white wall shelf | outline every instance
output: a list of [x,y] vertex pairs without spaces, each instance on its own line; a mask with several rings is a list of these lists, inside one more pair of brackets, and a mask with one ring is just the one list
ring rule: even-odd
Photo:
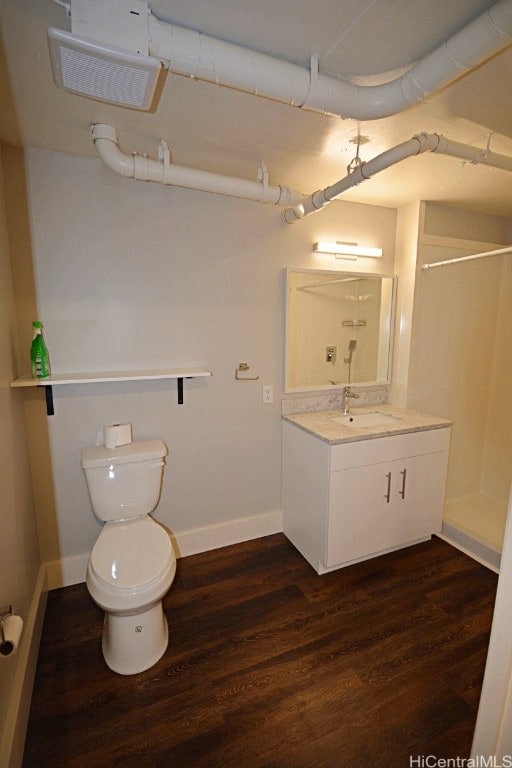
[[55,374],[45,379],[35,379],[30,376],[22,376],[11,382],[10,386],[14,388],[39,387],[44,387],[48,415],[54,415],[53,394],[53,386],[80,384],[89,384],[128,381],[170,379],[176,379],[178,391],[178,404],[183,404],[183,378],[207,377],[212,375],[210,371],[200,368],[180,368],[174,369],[139,370],[81,373],[63,373]]

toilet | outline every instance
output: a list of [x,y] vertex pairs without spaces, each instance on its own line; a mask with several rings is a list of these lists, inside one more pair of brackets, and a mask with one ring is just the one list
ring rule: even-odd
[[166,446],[160,439],[133,442],[116,448],[98,446],[83,448],[80,459],[85,473],[92,506],[96,516],[105,523],[93,548],[88,563],[86,581],[91,598],[105,611],[102,645],[104,658],[109,668],[115,672],[126,675],[139,673],[153,666],[165,653],[168,643],[168,625],[163,611],[162,600],[172,584],[176,570],[176,558],[168,532],[149,515],[159,502]]

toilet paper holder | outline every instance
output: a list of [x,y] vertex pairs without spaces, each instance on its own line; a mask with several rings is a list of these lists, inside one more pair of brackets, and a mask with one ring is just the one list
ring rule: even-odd
[[12,648],[12,644],[6,640],[4,632],[4,622],[8,616],[12,615],[12,605],[0,607],[0,655],[6,655],[10,653]]
[[238,367],[235,371],[235,378],[240,381],[251,381],[258,380],[261,376],[240,376],[239,373],[243,372],[247,372],[250,368],[249,364],[245,362],[241,362]]

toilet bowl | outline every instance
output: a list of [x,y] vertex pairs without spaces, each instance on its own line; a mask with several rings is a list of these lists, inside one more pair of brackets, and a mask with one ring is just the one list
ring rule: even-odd
[[158,503],[166,448],[162,441],[150,440],[111,449],[101,446],[83,449],[82,460],[92,504],[96,516],[105,522],[89,558],[86,582],[91,597],[105,612],[102,640],[103,656],[109,668],[120,674],[136,674],[149,668],[161,658],[168,646],[168,628],[162,605],[162,599],[172,584],[176,570],[176,558],[168,532],[149,515]]
[[148,515],[132,521],[106,523],[92,550],[87,569],[86,583],[91,597],[105,612],[102,648],[106,663],[112,670],[122,674],[135,674],[149,668],[158,661],[165,652],[168,644],[168,628],[161,601],[171,585],[176,571],[176,559],[166,530]]

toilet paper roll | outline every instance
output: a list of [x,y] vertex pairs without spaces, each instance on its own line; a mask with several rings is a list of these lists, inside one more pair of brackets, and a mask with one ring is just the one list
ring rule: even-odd
[[131,424],[114,424],[105,426],[103,431],[104,433],[104,443],[107,448],[115,448],[119,446],[130,444],[132,441],[132,428]]
[[23,621],[21,617],[16,615],[8,615],[3,622],[3,639],[0,633],[0,659],[6,657],[10,656],[17,652],[21,636],[23,625]]

